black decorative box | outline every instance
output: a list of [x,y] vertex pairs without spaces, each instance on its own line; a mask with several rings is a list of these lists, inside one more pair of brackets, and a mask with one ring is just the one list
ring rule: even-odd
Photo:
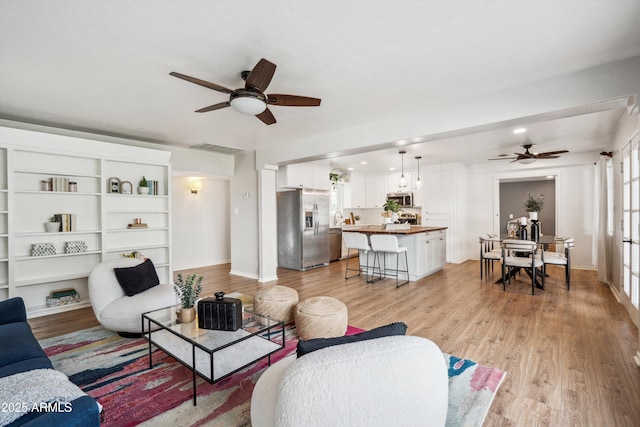
[[208,329],[230,331],[237,331],[242,325],[242,301],[239,299],[224,297],[224,292],[216,292],[215,298],[205,298],[199,301],[197,309],[198,315],[198,327],[204,329]]

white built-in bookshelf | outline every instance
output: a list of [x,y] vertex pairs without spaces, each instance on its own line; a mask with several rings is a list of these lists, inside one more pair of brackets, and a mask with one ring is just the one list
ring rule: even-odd
[[[24,298],[29,318],[90,306],[87,282],[90,272],[98,263],[137,251],[154,261],[161,282],[167,283],[172,278],[171,257],[170,208],[170,152],[10,128],[0,127],[0,300],[18,296]],[[47,307],[46,298],[53,290],[73,288],[80,292],[81,302],[54,307]],[[68,223],[68,232],[46,232],[45,225],[56,213],[73,219],[73,228]],[[135,191],[142,176],[157,183],[157,195],[139,195]],[[133,184],[131,194],[116,193],[110,183],[113,178]],[[36,244],[52,244],[56,252],[33,255],[32,250]],[[72,242],[82,242],[83,252],[74,252],[65,248]],[[128,228],[137,218],[149,228]]]

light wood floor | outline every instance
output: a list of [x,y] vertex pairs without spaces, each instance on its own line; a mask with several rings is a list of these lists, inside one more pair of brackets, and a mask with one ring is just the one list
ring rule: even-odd
[[[349,308],[349,324],[366,329],[401,320],[409,326],[408,334],[430,338],[445,352],[508,371],[507,375],[492,405],[484,426],[521,426],[538,425],[561,426],[640,426],[640,370],[632,359],[638,349],[638,332],[622,306],[618,304],[607,286],[597,281],[593,271],[572,270],[572,286],[569,292],[563,284],[563,269],[549,267],[545,290],[530,296],[531,288],[526,276],[512,283],[505,293],[494,281],[500,275],[497,269],[493,279],[479,280],[479,265],[477,261],[469,261],[460,265],[446,265],[444,270],[422,280],[396,289],[392,279],[367,285],[362,277],[344,280],[344,261],[332,263],[329,267],[303,272],[279,269],[279,281],[267,284],[228,274],[229,264],[182,271],[204,275],[206,293],[236,291],[252,295],[261,287],[277,284],[292,287],[298,291],[301,299],[318,295],[330,295],[342,300]],[[37,337],[43,338],[97,325],[91,308],[29,320]]]

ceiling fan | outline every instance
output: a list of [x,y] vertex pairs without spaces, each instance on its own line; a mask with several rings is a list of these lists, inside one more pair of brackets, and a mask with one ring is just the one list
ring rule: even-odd
[[171,72],[170,75],[229,95],[229,100],[196,110],[199,113],[207,112],[229,107],[245,114],[254,115],[268,126],[277,122],[267,105],[288,106],[319,106],[322,99],[294,95],[278,94],[264,94],[275,72],[276,64],[262,58],[251,71],[242,71],[241,76],[245,82],[245,87],[233,90],[216,84],[175,72]]
[[502,160],[513,159],[512,162],[528,163],[532,163],[539,159],[550,159],[559,158],[558,154],[568,153],[568,150],[562,150],[546,152],[538,153],[532,153],[528,150],[534,145],[532,143],[528,143],[523,145],[525,149],[525,153],[514,153],[517,157],[508,157],[504,156],[496,158],[488,159],[489,160]]

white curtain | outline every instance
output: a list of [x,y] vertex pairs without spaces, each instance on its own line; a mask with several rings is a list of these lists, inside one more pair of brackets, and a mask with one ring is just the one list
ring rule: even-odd
[[609,211],[608,200],[608,184],[607,163],[611,160],[603,156],[596,162],[595,191],[595,201],[596,205],[594,210],[595,214],[596,236],[597,248],[596,246],[597,262],[597,276],[598,280],[608,283],[610,281],[611,263],[611,238],[608,233],[608,215]]

